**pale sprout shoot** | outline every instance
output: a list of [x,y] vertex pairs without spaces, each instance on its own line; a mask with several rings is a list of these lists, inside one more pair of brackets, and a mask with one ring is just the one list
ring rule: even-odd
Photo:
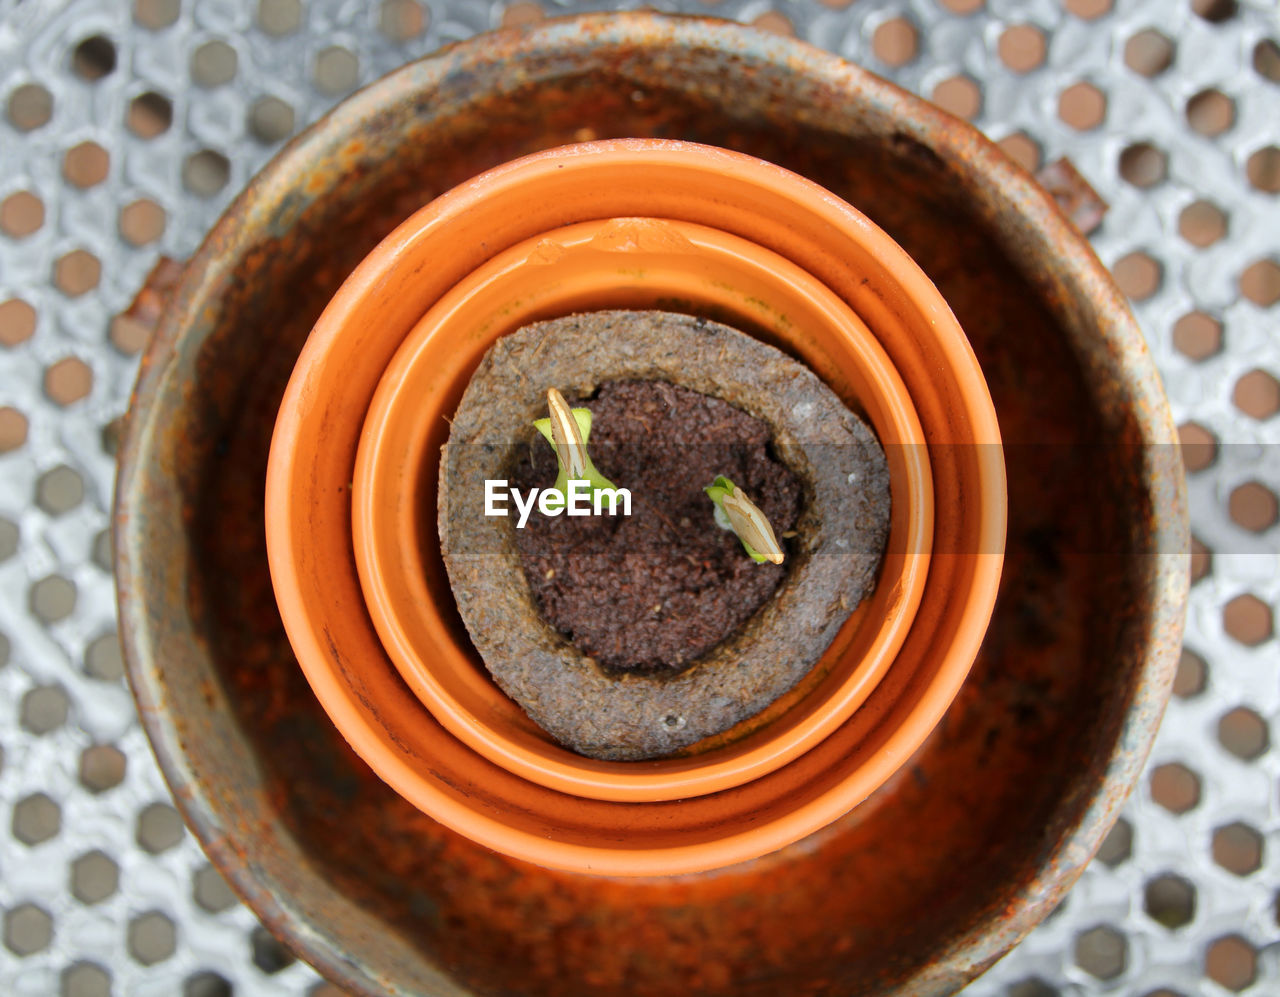
[[767,518],[742,490],[721,474],[712,484],[704,489],[715,505],[717,522],[724,528],[732,530],[738,537],[747,553],[757,563],[768,561],[779,564],[784,561],[784,553]]
[[534,426],[551,445],[557,457],[559,469],[554,489],[567,500],[569,481],[586,480],[594,492],[600,489],[614,490],[615,486],[594,467],[587,450],[587,444],[592,422],[591,412],[585,408],[571,408],[558,390],[550,388],[547,393],[549,417],[535,420]]
[[589,432],[589,423],[581,431],[565,399],[555,388],[548,390],[549,421],[553,445],[561,466],[570,480],[586,479],[587,461],[585,439]]

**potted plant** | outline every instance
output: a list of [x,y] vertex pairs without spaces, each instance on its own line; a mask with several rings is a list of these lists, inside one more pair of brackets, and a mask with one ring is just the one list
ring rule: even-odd
[[[932,482],[919,423],[904,385],[863,323],[831,293],[787,260],[728,234],[685,223],[634,219],[575,224],[512,246],[456,285],[419,322],[388,365],[364,421],[353,480],[353,532],[362,590],[382,642],[406,683],[450,731],[486,758],[542,786],[582,796],[615,800],[677,799],[737,786],[783,765],[827,735],[865,699],[897,652],[920,599],[932,540]],[[471,370],[459,365],[457,345],[479,328],[492,337],[543,316],[589,307],[651,306],[675,301],[706,314],[730,316],[780,343],[789,329],[837,331],[850,352],[850,389],[888,450],[891,488],[896,498],[891,542],[872,602],[845,628],[830,653],[787,698],[722,734],[716,743],[703,739],[696,759],[674,758],[646,766],[586,763],[551,740],[490,682],[470,643],[449,628],[454,596],[428,586],[443,573],[436,522],[422,511],[437,506],[437,458]],[[457,381],[441,392],[441,370]]]
[[[439,531],[451,585],[472,640],[499,686],[559,742],[588,757],[622,761],[665,757],[752,718],[799,682],[826,650],[850,614],[872,592],[889,525],[889,476],[884,454],[871,431],[804,367],[775,349],[718,323],[662,311],[588,313],[534,324],[498,340],[480,364],[450,424],[439,487]],[[558,448],[534,447],[532,414],[558,395],[557,384],[588,401],[574,412],[595,430],[595,485],[614,497],[609,507],[553,518],[571,479],[588,483],[589,462],[570,475],[563,453],[585,451],[566,418]],[[526,505],[518,518],[489,500],[496,484]],[[722,535],[714,514],[726,506],[738,520],[737,531]],[[614,480],[625,486],[626,509],[618,511]],[[544,498],[536,516],[529,513],[540,483]]]
[[[887,577],[851,628],[827,627],[829,661],[796,696],[706,751],[641,766],[569,753],[504,703],[451,618],[455,596],[465,605],[467,585],[448,587],[428,518],[441,482],[434,460],[471,374],[491,344],[533,317],[680,297],[704,300],[719,285],[720,303],[764,317],[762,334],[786,345],[867,416],[880,435],[914,408],[927,440],[931,410],[936,439],[998,441],[990,404],[964,338],[908,259],[853,211],[813,185],[766,163],[717,149],[670,142],[615,141],[567,147],[509,164],[452,191],[409,220],[354,273],[314,330],[282,406],[268,476],[268,540],[278,600],[307,675],[342,731],[396,788],[433,816],[500,850],[556,866],[635,874],[719,866],[771,850],[828,822],[891,775],[904,755],[883,751],[851,720],[890,670],[911,675],[899,651],[908,634],[929,634],[931,681],[898,687],[900,750],[919,744],[962,679],[993,603],[1003,524],[1002,468],[995,448],[894,446],[887,454],[896,537],[883,564]],[[919,377],[915,393],[886,391],[883,350],[839,296],[769,244],[780,229],[805,233],[815,253],[840,252],[870,288],[901,280],[895,323],[908,350],[951,356],[948,367]],[[438,741],[428,752],[400,749],[421,721],[409,721],[405,702],[392,714],[352,687],[349,660],[361,660],[363,686],[384,674],[369,666],[383,649],[438,721],[463,739]],[[431,275],[445,293],[424,308],[419,260],[452,257],[481,231],[488,247],[511,245],[470,272]],[[933,518],[933,542],[976,551],[930,570],[925,534],[932,510],[919,468],[966,498],[962,512]],[[336,582],[356,569],[378,633],[356,659],[346,637],[365,617],[332,614]],[[337,417],[361,425],[359,453],[333,463],[329,427]],[[759,391],[754,403],[779,426],[797,432],[804,415],[787,417]],[[635,830],[619,836],[610,804],[645,804],[628,818]],[[839,732],[862,748],[823,756]],[[665,848],[643,829],[651,822],[666,828]],[[815,572],[830,570],[839,558],[809,558]],[[352,526],[345,526],[347,481],[353,482]],[[663,218],[632,221],[640,204]],[[445,777],[445,757],[462,767]]]

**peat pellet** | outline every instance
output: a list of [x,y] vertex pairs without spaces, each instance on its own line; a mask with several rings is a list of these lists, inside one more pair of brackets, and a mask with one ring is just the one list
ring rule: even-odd
[[[805,366],[750,336],[700,318],[655,311],[586,313],[531,325],[497,341],[482,360],[459,405],[442,458],[437,514],[442,553],[461,618],[494,680],[555,740],[582,754],[599,759],[638,760],[665,756],[727,729],[759,712],[795,685],[813,667],[854,608],[871,593],[890,524],[889,478],[884,454],[870,429]],[[554,461],[533,469],[551,450],[531,425],[546,414],[546,391],[551,388],[603,410],[587,444],[602,473],[623,488],[636,469],[610,444],[603,414],[619,392],[642,391],[669,400],[700,396],[748,417],[743,441],[710,434],[710,425],[688,442],[691,455],[680,470],[697,489],[715,461],[738,460],[733,448],[763,441],[763,452],[784,473],[753,497],[780,522],[787,556],[783,566],[742,564],[756,582],[775,574],[777,582],[752,610],[703,643],[661,644],[655,653],[613,657],[607,648],[588,653],[542,612],[546,595],[530,585],[515,515],[485,515],[486,481],[526,481],[526,488],[554,482]],[[652,511],[680,530],[685,515],[662,499]],[[630,570],[625,559],[610,554],[586,573]],[[738,540],[717,532],[713,539],[731,553]],[[786,478],[795,496],[779,502],[778,483]],[[623,528],[616,517],[602,517],[596,528]],[[648,535],[634,541],[642,551],[661,540]],[[691,450],[705,448],[708,464],[696,462]],[[608,584],[595,597],[609,609]],[[642,418],[651,419],[644,405],[631,399]],[[649,499],[638,488],[632,509]]]

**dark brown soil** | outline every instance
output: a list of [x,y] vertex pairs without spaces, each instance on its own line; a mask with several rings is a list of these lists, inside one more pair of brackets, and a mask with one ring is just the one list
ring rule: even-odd
[[[550,624],[607,670],[675,674],[730,635],[767,600],[786,574],[787,564],[755,563],[735,535],[715,524],[713,504],[703,490],[720,473],[730,478],[761,508],[780,537],[796,524],[802,488],[793,472],[770,455],[771,432],[765,423],[724,401],[660,381],[613,381],[602,384],[593,399],[573,402],[593,412],[589,451],[600,473],[632,493],[631,516],[545,516],[535,511],[515,536],[522,567],[541,612]],[[557,469],[554,451],[540,438],[522,454],[510,478],[523,493],[552,484]]]

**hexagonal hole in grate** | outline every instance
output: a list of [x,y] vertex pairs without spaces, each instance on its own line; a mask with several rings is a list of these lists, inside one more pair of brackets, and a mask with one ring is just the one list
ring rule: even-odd
[[1201,793],[1200,779],[1197,774],[1183,764],[1175,762],[1157,766],[1152,770],[1149,781],[1152,800],[1172,813],[1181,815],[1196,807],[1200,803]]
[[1223,608],[1223,626],[1228,635],[1245,646],[1257,646],[1269,639],[1273,633],[1273,619],[1270,607],[1255,596],[1247,593],[1231,599]]
[[1100,980],[1111,980],[1122,974],[1127,966],[1127,943],[1123,934],[1109,925],[1101,925],[1077,935],[1074,948],[1074,958],[1076,965]]
[[0,563],[5,562],[17,552],[20,535],[17,524],[6,518],[0,516]]
[[77,589],[73,582],[59,575],[54,574],[39,580],[29,590],[29,604],[32,612],[42,623],[49,624],[58,623],[72,614],[77,602]]
[[1184,647],[1181,653],[1173,687],[1173,694],[1183,699],[1193,698],[1203,693],[1207,686],[1208,667],[1202,657]]
[[1133,301],[1143,301],[1154,295],[1160,288],[1163,278],[1163,270],[1159,261],[1145,251],[1135,251],[1117,260],[1112,269],[1114,278],[1118,286]]
[[1127,819],[1121,818],[1116,823],[1103,841],[1096,855],[1097,859],[1109,867],[1113,868],[1128,860],[1132,856],[1133,833],[1132,826]]
[[1220,718],[1217,731],[1218,740],[1227,751],[1244,761],[1252,761],[1262,756],[1269,748],[1269,731],[1266,721],[1250,708],[1242,706],[1229,711]]
[[209,970],[203,970],[189,977],[184,981],[182,993],[182,997],[232,997],[234,992],[231,983],[216,972]]
[[70,875],[70,888],[73,896],[83,904],[90,905],[99,903],[116,893],[119,886],[120,873],[119,866],[110,856],[99,850],[95,850],[79,857],[71,864]]
[[44,377],[44,393],[51,401],[60,406],[69,406],[86,398],[92,389],[94,380],[92,369],[83,361],[76,357],[67,357],[54,363],[46,369]]
[[1236,0],[1191,0],[1190,5],[1193,12],[1203,19],[1212,23],[1221,23],[1230,19],[1236,15],[1238,8]]
[[1215,864],[1240,877],[1249,875],[1261,868],[1264,851],[1264,840],[1261,834],[1243,822],[1237,822],[1215,829],[1212,840],[1212,854]]
[[347,93],[355,87],[358,81],[359,65],[356,55],[343,47],[334,45],[324,48],[316,56],[313,69],[313,77],[316,88],[322,93],[329,96],[336,96]]
[[1144,911],[1155,921],[1167,928],[1174,929],[1183,927],[1193,920],[1196,907],[1196,889],[1190,882],[1177,875],[1168,873],[1149,880],[1144,887]]
[[1147,188],[1164,181],[1167,175],[1168,156],[1160,149],[1149,142],[1144,141],[1131,144],[1122,151],[1119,158],[1119,172],[1122,178],[1135,186]]
[[123,428],[123,416],[110,420],[102,425],[99,438],[103,453],[112,458],[117,456]]
[[538,23],[546,19],[546,14],[541,5],[533,0],[516,0],[504,7],[500,20],[500,26],[504,28],[515,27]]
[[124,675],[123,660],[118,638],[116,632],[109,632],[94,639],[87,647],[85,657],[85,669],[88,674],[97,679],[107,681],[117,681]]
[[61,981],[61,997],[111,997],[111,976],[106,970],[97,964],[86,962],[77,962],[63,971]]
[[140,25],[151,30],[159,30],[174,24],[179,17],[181,6],[181,0],[135,0],[134,9],[134,20]]
[[1252,532],[1264,532],[1276,523],[1278,510],[1277,496],[1261,482],[1251,481],[1234,488],[1229,497],[1228,508],[1230,517],[1235,524]]
[[127,768],[127,758],[120,750],[112,745],[102,744],[88,747],[82,752],[79,764],[79,782],[93,794],[99,794],[115,788],[123,782]]
[[213,88],[224,85],[234,79],[238,66],[238,57],[236,51],[225,41],[214,39],[199,45],[192,54],[190,64],[190,72],[192,79],[197,85],[207,88]]
[[1240,936],[1233,935],[1217,939],[1208,946],[1205,956],[1204,971],[1209,978],[1226,989],[1238,992],[1252,985],[1257,977],[1257,952],[1249,942]]
[[1038,169],[1042,161],[1042,155],[1040,146],[1034,139],[1022,132],[1015,132],[998,141],[998,146],[1013,160],[1029,172],[1033,172]]
[[29,303],[19,298],[12,298],[0,303],[0,344],[7,348],[12,348],[29,339],[34,334],[37,320],[37,313]]
[[188,157],[183,165],[182,178],[184,186],[190,191],[198,195],[208,197],[216,194],[226,186],[230,176],[230,163],[226,156],[213,150],[204,149]]
[[1280,266],[1272,259],[1262,259],[1253,263],[1242,272],[1239,282],[1240,291],[1248,300],[1261,307],[1270,307],[1280,300]]
[[1194,362],[1201,362],[1222,352],[1223,332],[1221,323],[1203,312],[1193,311],[1179,318],[1173,327],[1172,339],[1175,349]]
[[300,0],[260,0],[256,19],[259,27],[266,34],[279,37],[293,33],[300,27],[302,16],[302,8]]
[[113,317],[108,327],[108,339],[115,348],[127,356],[135,355],[147,346],[151,339],[152,327],[126,314],[120,314]]
[[1270,39],[1263,39],[1257,43],[1253,50],[1252,61],[1253,67],[1258,74],[1273,82],[1280,82],[1280,45]]
[[116,45],[105,35],[97,34],[82,40],[73,50],[71,64],[73,72],[83,80],[95,82],[107,76],[115,70],[117,63]]
[[43,202],[39,197],[30,191],[22,190],[7,196],[0,204],[0,232],[11,239],[22,239],[34,234],[43,226],[45,219],[45,210]]
[[105,572],[112,572],[114,565],[114,554],[110,529],[104,529],[96,535],[92,544],[92,557],[93,563]]
[[136,840],[143,849],[152,854],[158,854],[170,849],[180,843],[185,833],[185,827],[181,818],[173,807],[165,803],[153,803],[145,808],[138,816],[136,832]]
[[391,42],[406,42],[419,36],[425,31],[429,21],[429,12],[415,0],[383,0],[379,9],[378,27],[381,33]]
[[1107,105],[1106,95],[1097,87],[1087,82],[1079,82],[1067,88],[1060,94],[1058,106],[1058,117],[1068,126],[1078,131],[1086,131],[1099,127],[1105,118]]
[[997,54],[1004,65],[1015,73],[1024,74],[1039,68],[1044,62],[1047,49],[1047,45],[1044,33],[1039,28],[1029,24],[1018,24],[1008,27],[1000,36],[997,43]]
[[147,198],[140,198],[122,208],[119,215],[118,225],[121,236],[133,246],[143,246],[155,241],[163,235],[167,220],[165,211],[159,204]]
[[0,407],[0,454],[6,453],[18,449],[25,443],[28,432],[28,421],[23,413],[9,406]]
[[20,800],[13,808],[11,827],[13,835],[17,840],[29,846],[41,844],[58,835],[61,829],[61,809],[58,803],[44,793],[35,793]]
[[1103,16],[1111,11],[1113,6],[1113,0],[1065,0],[1064,5],[1071,14],[1084,20],[1093,20]]
[[63,177],[74,186],[81,189],[88,189],[104,181],[108,176],[110,164],[110,156],[105,148],[93,141],[85,141],[68,150],[63,159]]
[[258,140],[267,144],[273,144],[287,138],[295,129],[295,112],[291,105],[280,98],[268,95],[258,98],[250,107],[248,121],[250,133]]
[[20,725],[24,730],[37,735],[45,735],[63,726],[67,721],[71,699],[60,685],[47,685],[31,689],[23,696],[19,712]]
[[932,102],[949,113],[966,120],[971,120],[979,115],[982,104],[982,93],[978,84],[968,76],[956,75],[938,83],[932,92],[931,97]]
[[251,935],[251,953],[254,964],[263,972],[269,975],[274,974],[288,967],[296,961],[296,957],[280,942],[263,927],[259,926],[254,929]]
[[1268,193],[1280,193],[1280,149],[1272,145],[1257,150],[1251,154],[1246,162],[1246,176],[1251,186],[1260,191]]
[[917,28],[911,21],[903,17],[893,17],[878,25],[872,34],[871,49],[876,58],[890,67],[901,67],[915,58],[918,49],[919,35]]
[[77,249],[66,253],[55,261],[53,271],[54,283],[63,294],[69,297],[79,297],[96,288],[101,276],[101,265],[96,256],[84,249]]
[[1221,240],[1228,233],[1227,216],[1217,206],[1206,200],[1198,200],[1185,207],[1180,214],[1178,223],[1179,233],[1184,240],[1198,248],[1206,248]]
[[1033,977],[1011,984],[1006,992],[1005,997],[1061,997],[1060,991],[1038,978]]
[[153,91],[147,91],[133,98],[130,102],[126,116],[126,125],[134,134],[143,139],[152,139],[168,131],[173,121],[173,103],[166,95]]
[[795,28],[791,20],[784,14],[777,10],[767,10],[756,17],[749,23],[754,27],[766,32],[784,37],[795,37]]
[[1173,42],[1162,33],[1154,28],[1148,28],[1135,33],[1126,43],[1124,50],[1124,62],[1131,70],[1145,77],[1152,78],[1161,74],[1172,65],[1176,52]]
[[172,956],[176,950],[176,929],[173,921],[161,911],[151,911],[133,918],[129,923],[127,930],[127,945],[129,953],[135,961],[145,966],[153,965],[166,960]]
[[10,124],[19,131],[26,132],[35,130],[47,124],[53,115],[54,99],[49,90],[37,83],[26,83],[15,88],[10,94],[7,102],[6,113]]
[[118,417],[110,420],[101,427],[100,440],[103,452],[113,458],[117,456],[122,435],[123,427],[123,417]]
[[1235,118],[1235,106],[1233,101],[1219,90],[1208,89],[1198,93],[1190,98],[1186,106],[1186,116],[1188,123],[1194,131],[1209,137],[1215,137],[1225,132],[1233,125]]
[[1212,573],[1213,553],[1198,537],[1191,535],[1190,579],[1193,585],[1207,577]]
[[51,515],[62,515],[77,507],[83,501],[85,494],[83,480],[77,471],[65,465],[59,465],[44,473],[37,479],[35,493],[36,503],[43,510]]
[[237,903],[237,899],[217,869],[207,863],[194,873],[192,881],[193,897],[198,906],[210,913],[218,914],[232,907]]
[[4,918],[4,939],[6,947],[16,955],[25,957],[43,951],[51,944],[53,933],[53,922],[51,917],[46,911],[32,903],[23,903],[6,912]]
[[1181,451],[1185,468],[1188,473],[1195,473],[1205,470],[1213,464],[1217,457],[1217,442],[1211,431],[1196,422],[1187,422],[1178,427]]
[[1280,408],[1280,383],[1269,373],[1260,369],[1255,369],[1242,376],[1237,382],[1233,390],[1232,400],[1237,409],[1246,415],[1258,420],[1270,419]]

